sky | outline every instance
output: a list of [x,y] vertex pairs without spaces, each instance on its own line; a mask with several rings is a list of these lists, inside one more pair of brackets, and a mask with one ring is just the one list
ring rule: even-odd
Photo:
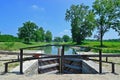
[[[69,9],[72,4],[78,5],[76,4],[82,4],[82,3],[86,5],[91,6],[94,0],[0,0],[0,32],[3,34],[8,34],[12,35],[17,36],[19,26],[20,27],[22,27],[24,22],[30,21],[36,23],[39,27],[43,27],[44,30],[50,30],[52,33],[54,37],[59,36],[61,37],[62,36],[66,34],[67,35],[71,36],[71,32],[70,30],[71,28],[70,23],[65,21],[65,15],[66,9]],[[111,29],[110,31],[105,34],[104,39],[115,39],[120,38],[116,32]],[[97,33],[93,32],[93,35]],[[93,36],[89,38],[93,39]]]

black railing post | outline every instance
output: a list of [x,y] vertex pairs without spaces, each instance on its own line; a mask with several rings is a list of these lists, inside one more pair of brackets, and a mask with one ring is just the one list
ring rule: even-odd
[[99,73],[102,73],[102,50],[100,48],[99,53]]
[[23,49],[20,49],[20,74],[23,74]]

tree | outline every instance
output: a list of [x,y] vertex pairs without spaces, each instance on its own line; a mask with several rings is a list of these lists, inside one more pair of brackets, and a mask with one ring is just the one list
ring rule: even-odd
[[63,39],[60,37],[55,37],[54,40],[54,42],[63,42]]
[[24,23],[23,22],[23,26],[19,28],[18,29],[18,36],[19,38],[24,40],[25,43],[29,43],[30,41],[30,40],[34,39],[35,35],[35,31],[36,31],[38,27],[35,23],[29,21]]
[[72,5],[69,10],[67,8],[66,13],[65,20],[68,21],[72,22],[71,23],[72,30],[71,28],[73,42],[77,42],[77,44],[81,44],[83,40],[87,37],[92,35],[92,32],[95,26],[94,21],[95,23],[94,16],[94,15],[92,11],[93,10],[89,10],[89,7],[82,4],[80,5]]
[[63,39],[64,42],[66,42],[70,41],[70,37],[67,35],[63,35],[62,39]]
[[45,38],[46,42],[51,42],[52,40],[52,33],[48,30],[47,32],[46,30]]
[[43,28],[41,27],[35,31],[35,41],[39,41],[44,42],[45,38],[45,33],[43,32],[45,32]]
[[119,32],[120,34],[120,0],[95,0],[95,2],[93,4],[93,8],[94,12],[96,15],[96,22],[98,23],[96,23],[98,31],[98,33],[100,40],[100,45],[102,48],[103,44],[103,37],[106,32],[109,31],[110,28],[112,28]]

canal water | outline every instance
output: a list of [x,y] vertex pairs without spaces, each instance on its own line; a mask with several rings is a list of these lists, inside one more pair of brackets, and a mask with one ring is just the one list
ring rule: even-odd
[[[45,55],[46,54],[50,54],[57,55],[58,53],[58,49],[62,49],[62,47],[58,46],[49,46],[47,47],[41,47],[40,50],[44,50]],[[67,55],[75,54],[74,48],[73,50],[71,47],[65,47],[64,50],[64,54]]]

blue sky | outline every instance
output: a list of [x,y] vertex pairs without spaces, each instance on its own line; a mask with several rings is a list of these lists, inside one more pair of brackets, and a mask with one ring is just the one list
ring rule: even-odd
[[[0,0],[0,32],[3,34],[9,34],[17,36],[18,31],[18,27],[21,27],[23,23],[27,21],[31,21],[35,23],[39,26],[44,28],[46,30],[50,30],[52,32],[53,36],[61,36],[65,34],[70,35],[71,35],[70,29],[71,29],[70,23],[66,22],[65,19],[65,15],[66,9],[69,9],[72,4],[78,4],[85,3],[83,4],[91,6],[94,0]],[[108,31],[104,37],[104,39],[106,39],[119,38],[117,33],[112,30],[111,29],[109,33]]]

